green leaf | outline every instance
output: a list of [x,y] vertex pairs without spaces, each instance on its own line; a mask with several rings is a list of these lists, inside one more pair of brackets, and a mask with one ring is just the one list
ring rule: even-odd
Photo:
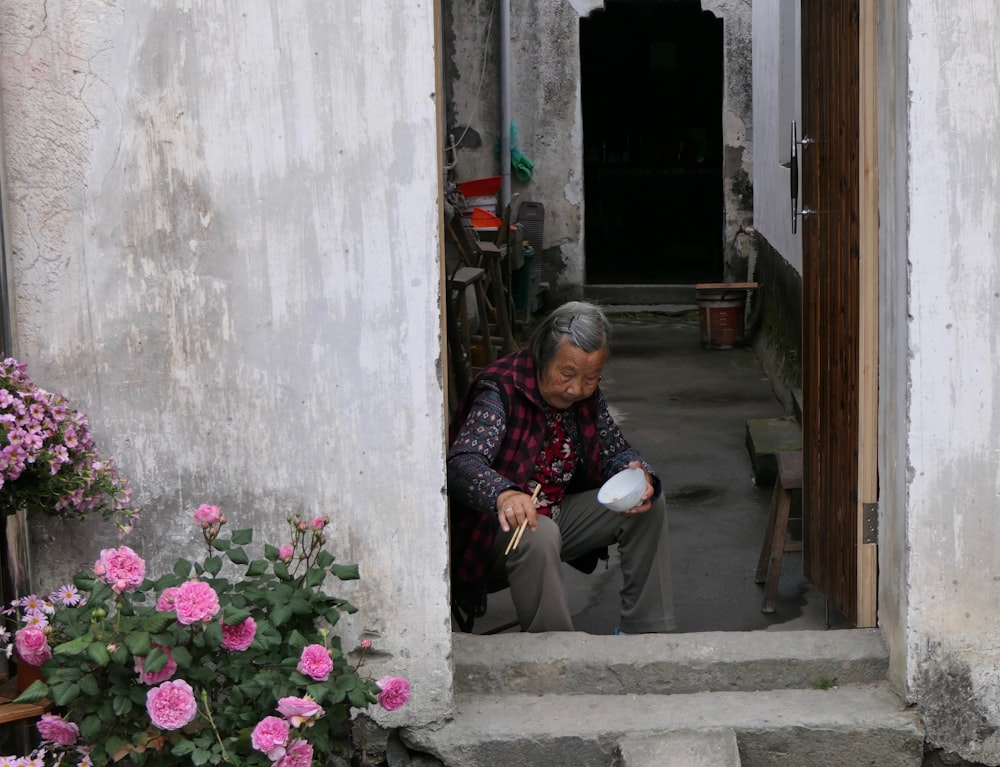
[[106,644],[100,641],[93,641],[88,644],[86,649],[89,657],[99,666],[107,666],[110,661],[110,656]]
[[317,588],[322,585],[326,578],[327,574],[324,570],[317,568],[310,568],[306,574],[306,585],[311,588]]
[[245,551],[241,546],[230,551],[228,556],[231,562],[238,565],[248,564],[249,558]]
[[147,673],[155,673],[161,670],[166,666],[168,659],[168,654],[158,647],[153,647],[143,662],[143,670]]
[[133,701],[128,697],[116,696],[112,698],[112,707],[116,716],[120,718],[130,713],[133,708]]
[[126,745],[126,741],[117,736],[109,736],[104,741],[103,746],[105,750],[109,755],[113,754]]
[[330,570],[331,574],[343,581],[360,579],[360,575],[358,565],[331,565]]
[[279,548],[270,544],[265,543],[264,548],[264,556],[268,561],[273,562],[279,558],[280,552]]
[[93,638],[88,634],[58,645],[53,650],[53,655],[60,656],[64,655],[71,656],[79,655],[87,651]]
[[288,581],[292,580],[292,576],[290,574],[286,563],[281,561],[275,561],[273,567],[274,574],[283,581]]
[[335,561],[335,557],[328,551],[324,549],[319,552],[315,560],[315,564],[319,567],[325,569],[330,567]]
[[63,706],[67,705],[80,696],[81,691],[79,684],[72,682],[67,682],[54,686],[51,691],[53,701],[56,705]]
[[167,629],[170,625],[176,621],[175,613],[165,611],[163,612],[155,612],[144,616],[142,620],[142,628],[153,634],[157,634]]
[[133,655],[146,656],[149,654],[152,648],[150,634],[146,631],[139,630],[129,633],[125,638],[125,643],[129,650]]
[[176,646],[171,649],[171,653],[173,658],[180,668],[189,668],[193,662],[193,658],[187,647],[182,645],[180,646]]
[[213,556],[206,559],[204,563],[204,569],[212,575],[215,576],[221,571],[222,566],[222,562],[221,558]]
[[82,739],[87,742],[95,742],[102,733],[104,728],[100,717],[95,714],[89,714],[84,717],[79,725]]
[[370,702],[368,698],[368,695],[364,689],[358,688],[348,691],[348,699],[353,706],[359,708],[367,708]]
[[246,572],[246,577],[251,577],[249,578],[257,577],[267,572],[269,565],[268,561],[257,559],[250,562]]
[[36,679],[22,692],[14,699],[13,703],[31,703],[39,701],[47,697],[50,693],[50,688],[45,682]]
[[204,625],[203,636],[206,638],[208,646],[212,648],[219,647],[221,644],[223,639],[222,628],[218,622],[214,621]]
[[251,543],[253,538],[253,532],[251,528],[242,529],[233,531],[231,538],[234,544],[241,545],[246,545]]
[[270,612],[270,619],[274,626],[282,626],[292,617],[292,609],[290,603],[285,603],[274,606]]
[[246,620],[251,614],[248,610],[234,608],[236,607],[228,606],[223,610],[223,621],[228,626],[234,626],[239,624]]
[[216,538],[212,543],[213,548],[219,551],[228,551],[233,543],[227,539]]
[[191,572],[192,564],[189,560],[178,559],[173,568],[173,572],[181,579],[187,579]]
[[81,691],[84,695],[91,696],[99,696],[102,692],[99,684],[95,675],[89,674],[82,677],[79,682]]
[[193,741],[185,739],[176,744],[171,751],[172,756],[182,756],[187,755],[194,751],[195,747],[196,747]]

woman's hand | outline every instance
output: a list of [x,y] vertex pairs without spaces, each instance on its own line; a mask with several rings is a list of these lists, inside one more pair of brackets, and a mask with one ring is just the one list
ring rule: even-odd
[[498,497],[496,504],[498,516],[501,528],[505,533],[517,528],[523,520],[527,519],[529,528],[533,531],[537,528],[537,511],[531,495],[516,489],[510,489],[502,492]]
[[640,499],[640,503],[634,507],[626,511],[618,513],[624,516],[631,516],[647,512],[651,507],[651,499],[654,493],[654,488],[652,479],[648,472],[639,461],[633,461],[628,464],[628,468],[639,468],[643,471],[646,483],[646,488]]

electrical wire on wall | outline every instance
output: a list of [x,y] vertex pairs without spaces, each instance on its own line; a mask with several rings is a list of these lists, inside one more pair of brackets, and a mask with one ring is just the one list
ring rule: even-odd
[[[472,106],[469,116],[478,116],[479,107],[481,102],[481,96],[486,74],[486,66],[488,58],[490,41],[492,33],[493,19],[497,9],[497,0],[493,0],[484,42],[482,47],[483,53],[480,76]],[[448,134],[449,146],[445,149],[451,161],[446,158],[445,167],[448,177],[447,181],[454,184],[453,171],[457,164],[457,149],[462,143],[470,128],[471,119],[466,121],[463,131],[456,142],[453,132]]]

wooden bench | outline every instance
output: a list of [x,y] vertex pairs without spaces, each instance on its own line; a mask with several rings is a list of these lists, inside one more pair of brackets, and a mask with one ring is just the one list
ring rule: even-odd
[[787,551],[802,551],[802,543],[798,541],[787,541],[789,511],[791,507],[791,490],[802,489],[803,477],[803,464],[801,451],[777,453],[777,474],[771,500],[768,523],[755,576],[755,582],[765,584],[761,612],[766,613],[775,613],[775,604],[783,554]]
[[30,749],[33,738],[33,731],[29,728],[39,718],[50,710],[52,702],[45,700],[34,703],[15,703],[11,702],[19,695],[18,678],[14,676],[0,682],[0,726],[13,727],[17,749],[26,754]]

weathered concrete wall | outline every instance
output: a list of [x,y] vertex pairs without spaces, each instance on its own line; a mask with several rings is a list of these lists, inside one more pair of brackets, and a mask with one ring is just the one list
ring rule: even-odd
[[1000,34],[1000,8],[990,0],[969,1],[958,14],[949,0],[912,0],[897,7],[908,20],[907,83],[909,94],[907,171],[909,215],[906,237],[910,293],[907,344],[910,387],[905,431],[908,463],[907,541],[909,556],[908,650],[912,660],[907,672],[911,693],[925,715],[929,740],[977,762],[1000,765],[1000,516],[996,511],[1000,494],[1000,389],[996,384],[1000,361],[997,329],[1000,325],[1000,170],[995,149],[1000,145],[1000,77],[993,42]]
[[[331,514],[330,550],[343,562],[359,562],[363,580],[336,589],[361,609],[343,628],[348,648],[364,633],[375,641],[371,671],[404,674],[414,683],[411,703],[385,723],[430,721],[451,709],[450,626],[447,598],[439,283],[439,150],[435,96],[435,4],[380,0],[352,3],[205,0],[129,2],[11,0],[0,6],[0,81],[17,330],[15,350],[41,385],[63,391],[90,416],[102,444],[133,481],[145,513],[130,541],[159,571],[192,545],[191,511],[201,502],[220,503],[236,527],[255,526],[258,542],[285,540],[285,516],[297,512]],[[68,529],[49,526],[35,558],[44,582],[95,560],[111,531],[90,525]]]
[[[511,96],[521,151],[535,163],[532,180],[525,184],[512,177],[512,192],[545,205],[545,237],[542,275],[558,298],[582,296],[584,278],[582,128],[579,35],[579,19],[604,5],[598,0],[559,0],[545,3],[511,3]],[[454,98],[448,109],[447,128],[457,144],[455,177],[458,182],[500,174],[497,156],[500,118],[498,18],[493,0],[443,0],[449,49],[444,71]],[[702,7],[723,19],[726,68],[723,104],[725,218],[723,233],[727,277],[742,278],[751,267],[754,250],[752,223],[751,4],[749,0],[703,0]]]
[[753,207],[753,225],[756,231],[800,273],[802,268],[802,246],[800,230],[792,232],[790,213],[790,170],[787,166],[790,155],[790,120],[801,114],[801,90],[799,60],[800,39],[799,2],[788,0],[755,0],[753,7],[753,95],[754,154],[753,175],[754,194]]

